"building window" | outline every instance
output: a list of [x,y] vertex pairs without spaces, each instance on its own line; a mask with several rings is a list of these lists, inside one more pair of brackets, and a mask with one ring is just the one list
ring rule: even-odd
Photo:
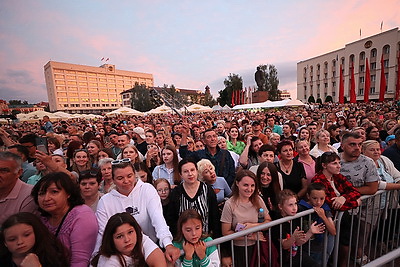
[[364,77],[360,77],[359,80],[360,84],[364,83],[364,79],[366,79]]
[[391,46],[388,45],[384,46],[383,51],[384,54],[389,54],[390,52],[390,47]]
[[324,83],[324,88],[327,89],[328,87],[328,83]]
[[361,52],[360,55],[360,60],[364,60],[365,58],[365,52]]
[[376,57],[377,55],[377,50],[376,49],[372,49],[371,52],[371,57]]
[[376,62],[372,62],[371,65],[371,70],[376,70]]
[[371,94],[376,94],[375,89],[375,87],[371,87],[370,90],[370,94],[373,95]]
[[364,90],[365,89],[361,88],[359,90],[359,95],[364,95]]
[[371,75],[371,82],[375,82],[376,80],[376,75]]
[[336,77],[336,71],[333,71],[332,73],[332,77]]
[[385,60],[384,61],[384,67],[387,68],[389,67],[389,59]]
[[364,72],[365,70],[365,65],[360,65],[359,68],[359,72]]
[[336,93],[334,90],[332,93],[333,98],[334,96],[335,98]]
[[336,86],[336,82],[334,80],[332,83],[332,87],[335,88]]

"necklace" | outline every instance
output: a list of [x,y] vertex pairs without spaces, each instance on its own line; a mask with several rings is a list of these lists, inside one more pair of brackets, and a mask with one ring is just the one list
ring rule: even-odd
[[281,160],[280,165],[284,168],[283,171],[287,174],[289,174],[290,173],[293,161],[291,160],[288,166],[286,166]]

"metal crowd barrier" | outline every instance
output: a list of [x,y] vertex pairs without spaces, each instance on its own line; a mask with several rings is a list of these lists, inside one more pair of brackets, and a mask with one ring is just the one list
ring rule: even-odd
[[[400,208],[398,196],[399,192],[382,190],[373,195],[361,196],[362,203],[360,207],[346,212],[337,212],[335,216],[336,234],[333,251],[329,262],[329,266],[339,266],[339,259],[346,259],[345,266],[381,266],[400,257],[400,250],[399,246],[400,238]],[[221,243],[230,242],[233,264],[235,260],[233,240],[240,237],[244,237],[245,244],[247,248],[248,235],[256,232],[263,231],[269,243],[268,245],[269,249],[268,254],[271,260],[272,253],[271,227],[280,225],[280,237],[282,234],[282,224],[290,221],[291,233],[293,233],[292,220],[299,219],[302,231],[307,226],[303,224],[304,220],[310,221],[312,213],[315,211],[311,209],[299,213],[294,216],[289,216],[229,235],[207,242],[206,247],[216,245],[221,253]],[[347,255],[341,254],[339,256],[340,237],[343,226],[350,227],[348,236],[349,242],[348,251]],[[328,236],[325,232],[324,239],[322,266],[328,266],[327,252]],[[305,253],[310,252],[310,241],[299,247],[300,258]],[[282,246],[276,247],[278,254],[278,259],[280,266],[288,266],[282,264],[283,260],[282,253]],[[246,248],[245,252],[246,266],[236,266],[239,267],[248,267],[248,259],[253,255],[248,255]],[[260,255],[260,240],[257,238],[255,249],[257,249],[258,255]],[[356,260],[363,257],[365,258],[365,262],[357,262]],[[290,266],[294,266],[290,257]],[[257,266],[261,266],[259,257]],[[272,263],[270,259],[270,263],[270,267]]]

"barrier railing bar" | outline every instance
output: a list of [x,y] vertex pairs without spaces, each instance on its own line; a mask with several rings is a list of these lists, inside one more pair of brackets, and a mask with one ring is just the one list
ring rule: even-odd
[[398,248],[386,254],[385,255],[384,257],[380,257],[372,261],[365,265],[362,266],[365,267],[372,267],[381,266],[394,260],[400,257],[400,248]]

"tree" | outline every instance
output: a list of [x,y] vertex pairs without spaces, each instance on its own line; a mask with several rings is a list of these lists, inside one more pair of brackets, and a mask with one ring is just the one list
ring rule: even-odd
[[213,97],[210,92],[210,89],[207,85],[205,88],[205,92],[204,97],[205,98],[201,99],[200,104],[206,106],[213,107],[217,103],[215,99]]
[[147,89],[146,85],[142,84],[135,83],[135,85],[132,91],[131,106],[132,108],[142,112],[145,112],[156,107],[157,107],[150,95],[150,93],[149,89]]
[[320,98],[318,98],[316,102],[317,103],[322,104],[322,99]]
[[315,103],[315,99],[313,95],[310,95],[308,99],[308,103]]
[[265,87],[267,92],[268,91],[269,93],[269,100],[273,101],[280,100],[280,91],[278,88],[279,85],[278,72],[275,66],[271,64],[269,66],[268,64],[268,69],[266,72],[266,76],[265,83],[266,81]]
[[24,101],[18,100],[10,100],[9,103],[11,105],[28,105],[28,103],[25,99]]
[[332,96],[328,95],[325,100],[325,102],[333,102],[333,100]]
[[220,95],[217,100],[218,102],[221,106],[225,106],[227,104],[231,106],[232,106],[232,92],[236,92],[238,90],[242,90],[243,88],[243,81],[242,77],[237,74],[234,74],[230,73],[229,75],[224,81],[225,88],[223,90],[219,91],[219,95]]

